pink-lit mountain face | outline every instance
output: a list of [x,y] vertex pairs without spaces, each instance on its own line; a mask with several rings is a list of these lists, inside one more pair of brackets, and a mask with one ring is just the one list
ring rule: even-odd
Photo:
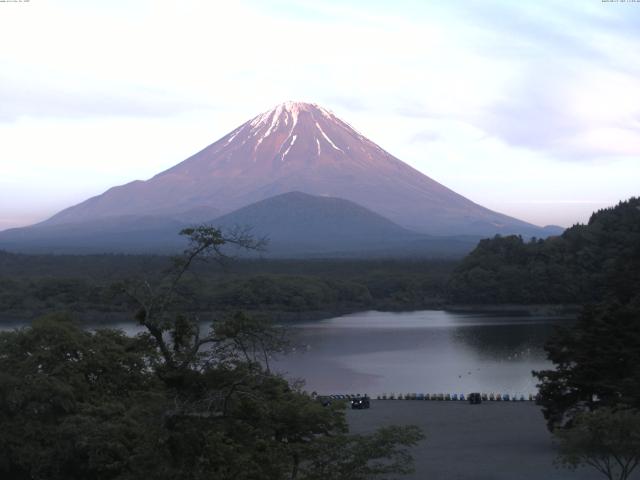
[[350,200],[384,216],[403,227],[422,232],[439,235],[513,233],[536,234],[537,227],[487,209],[474,203],[419,172],[388,153],[327,110],[315,104],[287,102],[250,120],[195,155],[146,181],[137,181],[110,189],[105,193],[59,213],[45,223],[50,224],[75,223],[123,215],[149,215],[205,221],[275,195],[295,191]]

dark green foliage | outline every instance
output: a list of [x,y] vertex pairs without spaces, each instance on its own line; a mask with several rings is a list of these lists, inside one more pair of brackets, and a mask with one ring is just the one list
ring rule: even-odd
[[540,303],[547,304],[552,303],[577,304],[603,301],[612,295],[620,302],[627,302],[640,288],[640,198],[633,198],[612,208],[601,210],[592,215],[587,225],[577,225],[566,230],[561,236],[540,240],[532,239],[526,243],[521,237],[511,236],[482,240],[474,251],[466,257],[455,271],[449,284],[452,301],[459,303],[516,303],[525,304]]
[[365,480],[380,475],[388,475],[407,474],[413,472],[410,456],[405,447],[414,446],[425,437],[416,426],[402,427],[393,426],[379,429],[375,434],[368,436],[363,435],[343,436],[339,438],[324,438],[311,447],[314,451],[313,460],[302,466],[303,478],[309,480]]
[[254,249],[257,245],[251,237],[223,235],[219,230],[205,226],[183,231],[191,240],[183,255],[160,277],[122,283],[122,291],[136,308],[135,318],[148,332],[132,339],[114,330],[86,331],[65,317],[51,317],[36,321],[31,328],[0,334],[0,478],[23,479],[164,479],[269,480],[317,478],[313,465],[323,465],[326,471],[336,472],[336,478],[373,478],[381,474],[410,472],[412,460],[405,449],[423,438],[414,428],[383,430],[371,436],[348,436],[342,404],[326,407],[269,370],[269,356],[287,344],[280,329],[263,320],[239,313],[215,321],[207,332],[200,332],[198,315],[189,310],[179,311],[189,302],[181,285],[196,258],[224,259],[220,246],[237,241],[238,246]]
[[[414,428],[383,430],[371,436],[348,436],[342,405],[323,406],[258,364],[259,352],[270,348],[268,325],[239,314],[217,325],[208,336],[213,347],[181,365],[168,365],[152,337],[145,334],[133,339],[113,330],[85,331],[64,317],[38,319],[31,328],[0,334],[0,477],[15,479],[232,479],[236,480],[297,478],[318,479],[311,465],[322,465],[325,471],[340,472],[348,468],[354,475],[334,478],[377,478],[377,474],[410,471],[412,461],[405,448],[423,438]],[[184,338],[174,337],[174,342],[184,343],[191,334],[183,331]]]
[[236,279],[225,283],[211,295],[212,306],[219,309],[227,305],[231,305],[251,309],[281,309],[287,311],[306,311],[321,310],[330,305],[344,305],[355,304],[359,306],[373,303],[371,296],[366,286],[351,281],[329,280],[300,276],[275,276],[259,275],[244,279]]
[[591,465],[610,479],[628,479],[640,458],[640,199],[632,199],[614,208],[595,213],[587,226],[577,226],[567,231],[559,241],[565,255],[564,264],[555,256],[556,261],[574,276],[579,285],[577,299],[586,304],[576,324],[570,328],[561,329],[550,339],[545,348],[556,369],[533,373],[540,381],[538,403],[542,405],[549,429],[553,431],[560,443],[560,462],[566,466]]
[[[456,263],[447,261],[353,260],[266,261],[256,260],[237,261],[226,270],[202,264],[197,258],[179,286],[184,303],[179,307],[204,314],[242,309],[267,314],[280,320],[303,317],[307,314],[329,315],[368,309],[398,310],[442,306],[446,296],[445,285]],[[5,254],[0,253],[0,319],[29,319],[53,310],[73,312],[86,321],[107,323],[113,319],[128,320],[131,307],[129,298],[122,294],[122,284],[132,279],[159,278],[166,269],[167,257],[119,256],[36,256]]]
[[32,328],[0,334],[0,474],[2,478],[68,479],[81,478],[128,478],[145,465],[153,456],[163,389],[157,378],[148,373],[149,365],[154,362],[154,352],[146,338],[129,338],[118,332],[102,330],[92,333],[81,330],[68,319],[60,317],[46,317],[35,322]]
[[602,407],[622,405],[640,409],[640,295],[636,300],[625,305],[604,305],[586,308],[575,326],[560,330],[546,345],[547,356],[555,364],[555,369],[534,373],[540,381],[540,403],[550,428],[568,425],[577,413]]
[[558,430],[555,434],[559,444],[558,462],[563,466],[573,469],[581,465],[593,467],[610,480],[625,480],[629,478],[634,470],[640,462],[640,415],[639,411],[603,408],[593,412],[580,414],[576,417],[572,428]]
[[482,240],[477,247],[460,265],[455,271],[450,283],[450,293],[453,301],[459,303],[506,303],[529,304],[536,303],[551,304],[575,303],[586,297],[588,278],[587,272],[577,273],[575,268],[569,266],[570,258],[567,252],[567,245],[561,237],[553,237],[543,241],[533,239],[527,243],[519,236],[497,237],[490,239]]

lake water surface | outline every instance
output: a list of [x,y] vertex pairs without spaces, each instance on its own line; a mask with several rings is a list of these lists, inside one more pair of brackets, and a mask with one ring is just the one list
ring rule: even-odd
[[296,325],[292,330],[297,347],[295,352],[279,359],[273,367],[290,378],[306,378],[306,389],[320,393],[367,393],[371,394],[420,392],[429,393],[468,393],[472,391],[527,394],[536,392],[536,382],[530,371],[551,367],[542,348],[555,326],[571,322],[565,319],[531,316],[500,315],[481,313],[456,313],[444,311],[423,311],[394,313],[370,311]]
[[[290,328],[297,349],[288,355],[279,357],[271,364],[272,368],[290,379],[306,379],[306,390],[325,394],[352,393],[368,393],[372,395],[387,393],[468,393],[472,391],[527,394],[536,392],[536,381],[530,372],[550,367],[543,349],[544,343],[557,325],[567,325],[571,320],[551,317],[504,315],[427,310],[423,311],[392,313],[372,311],[346,315],[325,320],[296,324]],[[131,323],[117,323],[109,326],[121,329],[131,335],[142,331],[141,326]],[[0,324],[0,330],[24,326],[24,322]]]

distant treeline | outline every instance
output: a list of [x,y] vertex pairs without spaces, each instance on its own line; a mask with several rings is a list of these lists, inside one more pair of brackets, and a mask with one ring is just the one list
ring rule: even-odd
[[[242,259],[230,263],[227,268],[203,262],[194,266],[183,286],[181,307],[192,311],[211,312],[238,310],[263,313],[277,319],[309,318],[369,309],[390,310],[407,310],[467,304],[580,304],[601,302],[613,295],[621,302],[626,302],[640,290],[640,199],[633,198],[614,207],[595,212],[586,225],[574,225],[560,236],[526,241],[517,235],[481,240],[476,249],[460,262],[451,260],[399,259],[354,260],[344,259],[322,260],[288,260]],[[0,320],[30,318],[46,312],[59,311],[82,313],[82,318],[94,321],[131,318],[131,302],[124,293],[127,281],[144,278],[158,278],[171,264],[170,257],[135,255],[25,255],[0,252]]]
[[[446,302],[446,284],[456,264],[452,261],[415,260],[238,260],[223,268],[216,264],[198,263],[182,286],[183,308],[206,312],[232,310],[259,311],[278,319],[305,318],[310,314],[328,315],[368,309],[398,310],[437,307]],[[45,255],[19,255],[0,252],[0,318],[31,318],[45,312],[62,311],[81,313],[83,318],[98,321],[111,318],[125,318],[132,313],[130,300],[124,292],[128,279],[157,278],[170,264],[169,257],[124,255],[61,256]]]
[[611,208],[601,210],[593,214],[587,225],[576,225],[568,229],[560,236],[542,240],[532,239],[528,242],[517,236],[497,237],[481,241],[475,250],[468,255],[455,270],[449,283],[448,296],[450,301],[458,303],[494,304],[507,303],[532,304],[576,304],[602,302],[615,295],[617,301],[625,303],[640,291],[640,198],[632,198]]

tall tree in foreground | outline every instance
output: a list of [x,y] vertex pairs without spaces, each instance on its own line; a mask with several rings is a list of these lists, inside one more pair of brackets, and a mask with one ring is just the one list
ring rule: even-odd
[[568,230],[562,237],[572,245],[571,262],[590,272],[591,300],[600,302],[585,306],[575,325],[561,330],[545,346],[549,359],[556,365],[554,370],[534,372],[539,380],[540,402],[549,428],[560,442],[560,463],[566,466],[590,465],[610,479],[626,479],[637,466],[640,452],[640,199],[634,198],[611,209],[601,211],[593,215],[588,226]]
[[577,414],[606,406],[623,406],[640,409],[640,298],[625,305],[614,303],[585,308],[575,326],[561,329],[545,346],[549,359],[555,364],[555,370],[533,372],[540,381],[538,397],[550,430],[568,425]]
[[23,479],[157,479],[310,480],[318,478],[318,471],[328,472],[334,480],[368,479],[411,470],[412,459],[406,450],[423,438],[415,427],[384,429],[370,436],[349,436],[342,405],[326,407],[269,370],[268,358],[284,347],[282,333],[273,326],[240,313],[215,321],[203,335],[197,315],[188,312],[188,296],[180,289],[181,281],[195,261],[206,255],[220,262],[227,257],[221,248],[230,242],[248,248],[260,247],[250,236],[226,236],[210,226],[182,231],[191,241],[190,246],[160,281],[143,280],[126,286],[136,308],[136,318],[148,331],[132,339],[115,330],[86,331],[65,318],[49,318],[34,322],[33,327],[0,335],[0,478]]
[[573,469],[582,465],[594,467],[610,480],[627,480],[640,461],[640,307],[639,301],[635,300],[625,305],[615,303],[585,308],[576,325],[562,330],[547,344],[546,349],[550,360],[554,362],[556,369],[533,373],[540,379],[539,400],[549,428],[559,442],[559,464]]
[[55,315],[33,321],[32,327],[0,334],[0,479],[93,479],[142,478],[147,469],[161,461],[162,417],[167,404],[164,386],[148,367],[157,360],[154,349],[145,336],[130,339],[121,332],[109,330],[85,331],[65,316]]
[[608,408],[603,408],[596,411],[582,413],[576,416],[571,428],[557,430],[556,435],[560,450],[558,460],[564,466],[574,469],[582,465],[593,467],[600,472],[610,480],[628,480],[640,461],[640,413],[632,410],[616,410]]

